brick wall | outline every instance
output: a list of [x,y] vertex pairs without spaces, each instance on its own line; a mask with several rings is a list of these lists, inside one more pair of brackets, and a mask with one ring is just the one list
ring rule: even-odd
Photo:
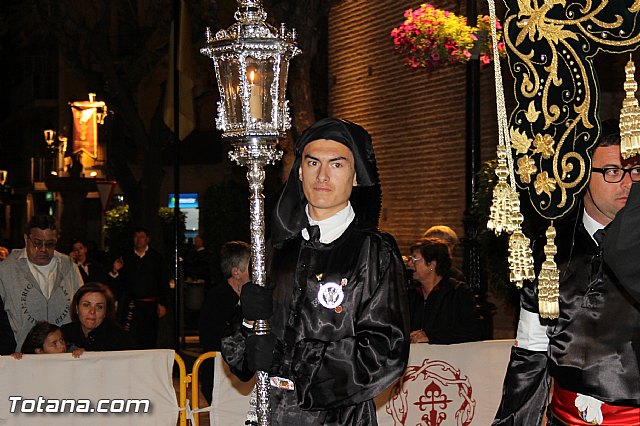
[[[372,134],[381,176],[383,192],[383,212],[380,227],[395,236],[403,254],[425,229],[435,224],[448,224],[462,237],[464,233],[462,220],[465,204],[465,65],[446,67],[431,73],[415,72],[403,65],[403,58],[394,51],[391,30],[402,22],[404,9],[419,6],[420,1],[376,0],[344,0],[332,8],[329,20],[329,113],[362,124]],[[497,126],[493,69],[489,67],[481,72],[481,112],[482,162],[494,158],[497,140]],[[455,1],[433,1],[434,6],[462,14],[467,12],[455,9]],[[503,74],[508,71],[503,63]]]

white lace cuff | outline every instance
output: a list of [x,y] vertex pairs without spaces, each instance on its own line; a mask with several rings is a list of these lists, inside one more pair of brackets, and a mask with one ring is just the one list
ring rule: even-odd
[[538,352],[547,352],[549,341],[548,337],[546,333],[547,327],[541,324],[539,314],[528,311],[524,309],[520,309],[520,314],[516,339],[516,346],[525,349]]

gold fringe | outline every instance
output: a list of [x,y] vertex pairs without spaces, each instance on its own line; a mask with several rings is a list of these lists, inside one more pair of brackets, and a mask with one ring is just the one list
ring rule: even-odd
[[547,243],[544,247],[544,252],[546,256],[545,260],[542,265],[542,268],[538,276],[538,295],[539,311],[541,318],[557,319],[559,315],[559,272],[553,256],[558,252],[554,240],[556,232],[552,222],[546,231]]
[[495,173],[499,180],[493,190],[493,198],[488,222],[487,223],[487,228],[494,231],[496,235],[500,235],[503,231],[511,233],[516,229],[511,220],[514,203],[518,203],[516,207],[519,212],[519,202],[517,195],[508,182],[509,171],[506,158],[507,154],[503,146],[499,145],[497,150],[498,162]]
[[621,154],[624,159],[640,154],[640,108],[635,94],[637,90],[637,84],[635,78],[635,66],[630,54],[630,59],[625,67],[626,79],[624,85],[624,89],[626,94],[620,115]]
[[[525,279],[531,280],[535,279],[534,264],[529,240],[522,232],[521,225],[524,217],[520,211],[519,195],[516,188],[514,167],[511,149],[510,133],[508,129],[508,121],[500,66],[497,62],[494,67],[499,139],[497,149],[498,163],[495,171],[498,181],[493,191],[493,197],[487,228],[494,231],[496,235],[506,232],[510,234],[509,241],[509,257],[510,281],[514,282],[517,287],[521,288]],[[490,14],[494,56],[498,58],[498,50],[497,45],[495,0],[488,0]]]
[[532,253],[530,245],[530,240],[518,229],[509,237],[509,257],[508,257],[510,273],[510,281],[514,283],[517,288],[522,288],[524,280],[533,280],[535,276]]

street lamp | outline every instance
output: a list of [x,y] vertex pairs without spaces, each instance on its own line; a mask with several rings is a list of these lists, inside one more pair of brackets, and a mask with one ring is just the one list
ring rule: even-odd
[[52,157],[51,175],[61,175],[64,170],[64,159],[67,148],[68,138],[61,133],[57,135],[56,131],[52,129],[44,130],[44,138]]
[[[279,161],[283,153],[275,147],[279,139],[284,137],[291,124],[288,103],[285,97],[290,59],[301,52],[295,44],[296,30],[288,30],[283,23],[278,30],[264,22],[267,15],[263,8],[260,0],[238,0],[238,9],[235,14],[236,23],[226,30],[219,30],[213,38],[208,28],[205,35],[207,44],[200,52],[213,60],[220,95],[216,125],[223,133],[223,137],[230,139],[234,150],[228,153],[231,160],[248,167],[247,178],[249,182],[252,254],[252,279],[254,283],[264,286],[266,282],[265,272],[264,207],[263,184],[265,175],[264,166]],[[256,384],[258,421],[260,426],[269,425],[269,378],[267,372],[258,371]],[[257,320],[252,328],[256,334],[267,334],[271,328],[266,320]]]

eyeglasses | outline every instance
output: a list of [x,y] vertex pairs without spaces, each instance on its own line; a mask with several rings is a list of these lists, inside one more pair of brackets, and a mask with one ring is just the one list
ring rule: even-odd
[[411,262],[412,263],[414,264],[418,262],[418,261],[425,260],[422,258],[418,258],[414,256],[409,256],[408,258]]
[[31,236],[27,236],[28,240],[30,241],[37,250],[41,250],[44,246],[47,250],[51,250],[55,248],[57,243],[57,240],[45,240],[47,241],[36,239],[32,239]]
[[591,171],[597,172],[602,174],[605,182],[612,183],[617,183],[622,181],[627,173],[628,173],[630,177],[633,182],[640,182],[640,166],[633,166],[635,167],[627,168],[613,167],[597,168],[593,167]]

